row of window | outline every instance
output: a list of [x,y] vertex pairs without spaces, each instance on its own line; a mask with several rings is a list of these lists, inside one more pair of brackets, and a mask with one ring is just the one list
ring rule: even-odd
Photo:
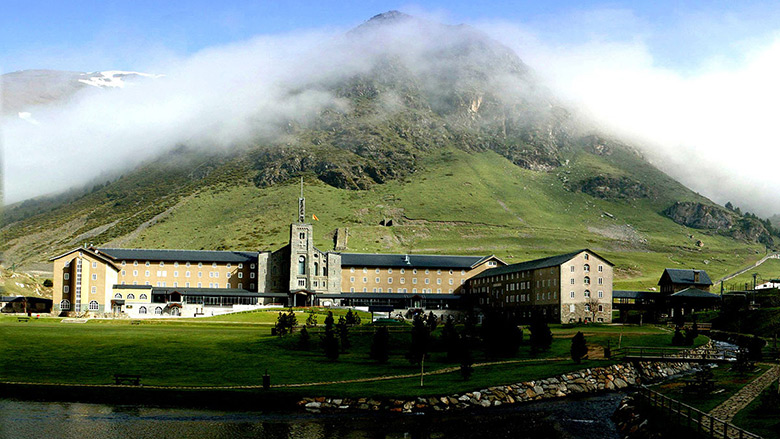
[[[387,272],[389,274],[393,274],[393,269],[388,267]],[[441,275],[443,270],[437,269],[435,274]],[[356,270],[355,267],[351,267],[350,270],[351,273],[355,273]],[[375,271],[376,274],[380,274],[381,271],[380,268],[376,268]],[[400,269],[400,274],[405,274],[406,270],[403,268]],[[417,274],[419,270],[415,269],[411,269],[413,274]],[[449,269],[449,275],[453,275],[455,270]],[[368,273],[368,269],[364,267],[362,270],[363,273]],[[425,268],[424,273],[426,274],[430,274],[430,270]],[[461,270],[460,274],[463,275],[467,274],[465,270]]]
[[[586,276],[583,279],[583,283],[586,285],[590,285],[591,281],[590,277]],[[597,280],[598,284],[599,285],[603,285],[603,278],[599,277]],[[575,284],[575,280],[576,279],[572,278],[570,280],[570,284],[573,285]]]
[[[168,275],[167,271],[157,271],[157,277],[167,277]],[[209,272],[209,278],[216,278],[220,277],[218,272]],[[184,277],[191,278],[191,272],[187,270],[184,274]],[[231,278],[233,273],[228,272],[224,274],[226,278]],[[179,277],[179,272],[174,270],[173,277]],[[238,272],[237,275],[238,278],[243,278],[243,272]],[[255,279],[255,272],[250,272],[250,278]],[[148,269],[145,272],[145,276],[149,277],[151,273]],[[138,270],[133,270],[133,276],[138,276]],[[122,276],[126,276],[126,271],[122,269],[121,274]],[[202,272],[198,272],[198,278],[203,278]],[[93,280],[96,280],[96,276],[97,275],[93,274]],[[67,272],[65,275],[65,280],[68,280]]]
[[[590,272],[590,265],[588,264],[584,264],[583,267],[583,271],[586,272]],[[603,265],[598,265],[597,270],[598,268],[598,272],[603,272]],[[575,266],[573,265],[571,266],[570,267],[570,272],[574,273],[575,271]]]
[[[218,265],[216,262],[212,262],[211,266],[217,269]],[[145,261],[144,266],[151,266],[151,261]],[[160,260],[159,265],[161,267],[165,267],[165,262]],[[236,267],[243,270],[243,263],[239,263]],[[232,263],[228,263],[224,266],[227,268],[232,268]],[[121,263],[122,267],[127,265],[127,261],[122,261]],[[179,262],[174,262],[173,264],[174,268],[179,266]],[[187,262],[183,264],[187,267],[191,266],[191,262]],[[205,265],[200,261],[197,265],[199,268]],[[138,261],[133,261],[134,267],[139,265]],[[254,263],[249,265],[251,269],[256,268]],[[93,268],[97,268],[97,263],[93,261]]]
[[[395,292],[402,294],[408,293],[408,288],[398,288]],[[432,294],[433,290],[429,288],[423,288],[420,292],[424,294]],[[384,293],[383,288],[373,288],[371,292],[378,293]],[[418,289],[413,287],[412,292],[414,294],[418,294]],[[386,293],[392,293],[394,292],[393,288],[388,288]],[[436,291],[437,294],[441,294],[443,289],[439,288]],[[361,291],[365,293],[369,290],[365,287],[363,287]],[[356,292],[354,287],[349,289],[351,293]],[[448,293],[453,293],[453,289],[449,289]]]
[[[590,290],[585,290],[584,292],[584,296],[585,298],[589,298],[591,297],[591,293]],[[598,298],[603,298],[603,291],[598,291]],[[572,291],[570,293],[570,298],[575,298],[575,293],[576,292]]]
[[[390,277],[386,279],[387,284],[391,284],[394,282],[394,278]],[[400,284],[406,284],[406,278],[400,278],[399,281]],[[425,277],[424,281],[425,285],[430,284],[430,279]],[[381,277],[375,277],[375,283],[381,283]],[[448,281],[449,285],[454,285],[454,279],[449,278]],[[436,279],[436,285],[442,285],[442,279]],[[412,278],[412,284],[417,284],[418,280],[417,278]],[[353,283],[355,282],[355,276],[350,276],[350,282]],[[364,283],[368,283],[368,278],[363,276],[362,281]],[[466,282],[463,278],[460,282],[461,286]]]

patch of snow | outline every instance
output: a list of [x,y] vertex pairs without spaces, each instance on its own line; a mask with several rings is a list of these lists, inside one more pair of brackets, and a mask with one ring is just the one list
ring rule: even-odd
[[112,70],[111,71],[107,71],[87,73],[81,74],[88,77],[85,79],[79,79],[78,81],[84,84],[100,88],[123,88],[129,83],[123,80],[125,77],[132,76],[154,78],[159,78],[165,76],[139,72]]
[[40,123],[32,117],[31,113],[27,112],[19,112],[18,115],[19,118],[28,122],[35,125],[40,125]]

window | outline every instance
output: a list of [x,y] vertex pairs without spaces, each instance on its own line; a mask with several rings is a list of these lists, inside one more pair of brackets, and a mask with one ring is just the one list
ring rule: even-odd
[[413,274],[417,274],[417,269],[413,269]]
[[122,299],[122,297],[121,293],[116,293],[114,296],[115,299]]
[[589,264],[584,264],[583,268],[585,273],[590,271],[590,267]]
[[93,273],[91,276],[92,280],[97,280],[97,274]]
[[186,282],[185,285],[186,288],[189,288],[190,286],[190,282]]
[[197,288],[202,288],[202,282],[198,282],[197,284]]
[[378,277],[376,277],[375,280],[376,283],[380,283],[380,278]]
[[319,264],[318,262],[314,262],[314,276],[319,276]]
[[135,298],[134,294],[130,293],[131,294],[128,294],[126,298],[128,299],[126,300],[134,300]]
[[587,260],[589,260],[589,256],[586,252],[584,255],[584,259]]
[[186,271],[185,273],[185,277],[189,278],[191,274],[190,271]]
[[200,270],[198,273],[198,277],[201,278],[202,278],[202,273]]
[[147,294],[143,293],[139,296],[140,301],[141,300],[147,300],[148,298]]
[[243,272],[238,272],[238,277],[239,279],[243,278]]
[[586,303],[584,306],[584,311],[589,312],[590,312],[590,305]]
[[306,238],[306,234],[304,233],[299,233],[299,239],[301,240],[305,240]]
[[437,271],[438,276],[439,275],[441,275],[441,271],[439,268]]
[[355,272],[355,268],[353,267],[351,267],[350,270],[351,273],[354,273]]
[[145,266],[148,266],[146,267],[150,266],[150,262],[148,261],[146,261],[145,264]]
[[89,302],[89,310],[92,311],[96,311],[99,309],[99,305],[97,301],[94,300]]
[[575,266],[571,265],[573,266],[570,266],[570,272],[573,272],[571,273],[575,272]]
[[241,263],[239,263],[238,266],[239,269],[242,269],[243,268],[243,264]]
[[147,308],[145,306],[141,306],[138,311],[139,314],[143,314],[143,315],[147,314]]
[[162,313],[162,308],[158,306],[158,307],[155,308],[155,310],[154,314],[157,315],[161,315]]
[[255,272],[250,272],[250,278],[253,279],[255,278]]
[[298,286],[303,287],[305,287],[305,279],[299,279],[298,282]]
[[138,270],[133,270],[133,276],[138,276]]
[[306,259],[304,256],[300,256],[298,260],[298,274],[301,275],[305,275],[306,273]]
[[164,262],[162,261],[160,261],[159,266],[162,267],[164,266]]
[[466,274],[465,270],[461,270],[461,274],[462,276]]
[[391,284],[393,283],[393,278],[391,277],[390,276],[387,280],[388,283]]
[[598,265],[598,272],[603,272],[603,265]]
[[92,286],[91,288],[91,292],[92,294],[96,294],[97,292],[97,288],[96,286]]
[[367,273],[367,268],[363,267],[365,268],[362,269],[363,273]]
[[603,285],[603,278],[599,277],[598,280],[598,285]]
[[417,278],[413,278],[412,281],[413,284],[417,284]]
[[133,264],[134,266],[138,266],[138,261],[134,261]]
[[575,283],[575,279],[573,278],[570,279],[570,284],[574,285]]
[[427,269],[426,268],[425,273],[426,275],[430,273],[431,272]]
[[378,268],[376,268],[375,271],[375,273],[379,274],[380,273],[380,269]]
[[253,290],[255,289],[255,284],[253,283],[250,284],[250,289]]
[[449,282],[449,285],[453,285],[454,281],[451,277],[448,282]]
[[92,264],[92,268],[97,268],[97,262],[94,262],[93,260]]
[[436,281],[437,285],[441,285],[441,279],[437,279]]
[[425,279],[425,284],[428,285],[426,284],[430,284],[430,279],[428,278]]
[[150,270],[146,270],[145,272],[145,276],[148,277],[150,276]]
[[125,276],[126,275],[126,271],[124,270],[122,270],[121,273],[122,276]]
[[228,272],[227,271],[226,276],[227,278],[231,278],[232,273]]
[[238,283],[237,288],[239,289],[243,289],[242,283]]
[[64,273],[64,280],[69,280],[69,273]]
[[590,279],[587,275],[585,278],[584,276],[584,283],[585,285],[589,285],[590,283]]
[[60,302],[60,309],[64,311],[66,311],[70,310],[70,304],[69,300],[65,299]]
[[227,263],[226,266],[226,268],[230,268],[232,267],[231,263]]
[[598,291],[598,298],[603,298],[603,291]]
[[203,264],[202,263],[198,263],[198,267],[201,268],[203,267]]
[[598,312],[603,312],[603,305],[598,305]]
[[250,268],[253,269],[255,268],[255,264],[250,264]]
[[355,290],[353,286],[351,289],[350,287],[350,292],[355,292]]
[[591,296],[591,294],[589,290],[585,290],[584,295],[585,298],[590,298]]
[[122,261],[121,264],[123,266],[127,265],[126,264],[126,261]]
[[570,298],[573,298],[571,299],[575,298],[575,293],[576,292],[572,291],[570,293]]

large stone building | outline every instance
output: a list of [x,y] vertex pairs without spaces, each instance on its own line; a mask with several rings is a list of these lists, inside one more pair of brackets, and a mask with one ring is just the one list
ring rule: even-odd
[[306,222],[305,201],[302,195],[299,201],[298,221],[290,225],[289,243],[276,251],[270,252],[127,249],[86,247],[75,249],[54,258],[54,312],[65,313],[123,314],[138,317],[167,315],[174,316],[195,316],[250,308],[258,305],[274,303],[295,306],[320,305],[340,305],[357,306],[388,305],[398,308],[426,308],[443,309],[453,307],[466,280],[484,270],[506,264],[495,256],[452,256],[401,254],[366,254],[323,251],[314,246],[313,225]]
[[584,321],[612,322],[612,298],[613,264],[591,250],[584,249],[575,252],[499,267],[484,271],[467,281],[466,292],[472,299],[472,303],[484,309],[495,309],[514,314],[523,321],[527,321],[536,316],[541,316],[547,320],[564,323]]

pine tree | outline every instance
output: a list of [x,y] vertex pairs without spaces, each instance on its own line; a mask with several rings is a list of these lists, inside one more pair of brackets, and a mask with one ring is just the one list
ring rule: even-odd
[[389,358],[389,331],[385,326],[381,326],[375,331],[370,350],[370,358],[379,363],[386,363]]
[[546,321],[540,316],[535,316],[530,327],[530,342],[532,351],[536,352],[550,349],[552,342],[552,334]]
[[334,321],[332,312],[329,312],[325,320],[325,333],[323,341],[323,347],[327,358],[334,361],[338,359],[340,353],[339,350],[339,344],[334,331]]
[[413,325],[411,333],[411,341],[407,358],[412,364],[419,364],[423,358],[428,352],[430,339],[430,335],[428,327],[425,323],[420,315],[416,315],[413,321]]
[[438,319],[435,314],[431,311],[428,315],[426,319],[426,325],[428,326],[429,332],[431,335],[435,331],[438,325]]
[[448,317],[445,322],[440,338],[440,341],[443,348],[447,353],[447,361],[453,362],[458,360],[460,338],[455,327],[452,317]]
[[287,327],[286,320],[287,320],[286,315],[281,312],[279,312],[275,326],[276,334],[281,337],[281,336],[285,335],[287,331]]
[[308,316],[306,320],[306,326],[311,327],[313,327],[317,325],[317,317],[313,309],[311,309],[308,314]]
[[349,326],[345,317],[341,316],[335,326],[340,342],[341,346],[341,352],[345,353],[350,346],[349,335]]
[[587,356],[588,350],[586,343],[586,340],[582,332],[578,331],[572,339],[570,351],[571,357],[575,362],[575,363],[579,364],[583,358]]
[[470,348],[468,343],[464,339],[460,345],[459,352],[460,372],[464,380],[469,380],[473,372],[473,359]]
[[310,341],[310,336],[305,326],[300,330],[298,342],[299,346],[300,349],[307,350],[309,349]]

